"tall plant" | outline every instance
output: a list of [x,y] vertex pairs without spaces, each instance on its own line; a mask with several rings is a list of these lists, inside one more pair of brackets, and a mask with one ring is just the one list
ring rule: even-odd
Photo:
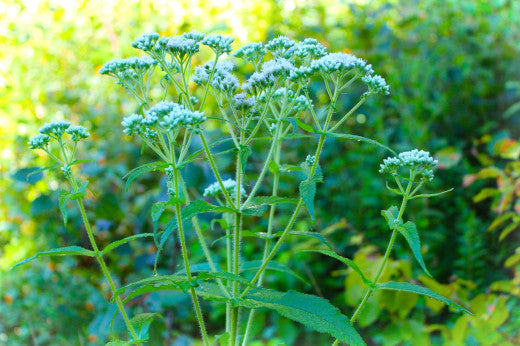
[[[126,135],[139,137],[143,145],[157,155],[158,161],[147,163],[127,173],[127,186],[141,174],[151,171],[161,171],[167,176],[168,200],[155,203],[151,212],[154,228],[153,233],[139,234],[117,241],[99,250],[81,199],[85,197],[87,182],[79,182],[72,172],[75,165],[82,162],[75,159],[78,141],[89,136],[85,128],[62,121],[46,124],[29,143],[31,148],[45,150],[57,163],[72,186],[72,191],[63,191],[60,196],[60,206],[66,222],[66,203],[71,199],[77,200],[93,250],[74,246],[53,250],[36,255],[80,255],[96,257],[112,291],[114,300],[127,325],[128,341],[112,341],[121,344],[144,343],[148,337],[148,328],[156,314],[150,313],[129,318],[123,304],[140,295],[160,290],[181,290],[191,297],[203,344],[211,344],[200,299],[214,301],[226,305],[226,317],[219,340],[220,344],[248,344],[256,309],[268,309],[335,338],[334,344],[364,345],[363,341],[353,325],[374,290],[397,290],[417,293],[443,302],[459,310],[469,312],[459,305],[424,287],[404,282],[378,282],[399,233],[404,236],[420,266],[429,274],[422,258],[418,231],[411,221],[404,222],[404,211],[412,199],[439,195],[420,193],[420,189],[433,178],[437,162],[425,151],[414,150],[398,154],[374,140],[341,132],[342,125],[372,95],[389,93],[389,87],[366,61],[346,53],[330,53],[316,40],[310,38],[298,43],[282,35],[264,44],[259,42],[247,44],[231,54],[232,37],[191,32],[171,37],[161,37],[158,33],[144,34],[131,44],[146,56],[113,60],[103,66],[99,73],[111,76],[137,99],[139,111],[124,118],[121,124]],[[396,186],[387,188],[402,198],[400,208],[394,206],[382,212],[392,234],[376,277],[369,279],[353,261],[337,254],[320,232],[298,232],[293,228],[304,207],[313,224],[315,220],[314,198],[323,179],[320,157],[327,138],[364,141],[383,147],[394,155],[383,161],[380,172],[390,174]],[[321,240],[326,250],[310,250],[338,259],[360,275],[367,287],[366,294],[350,318],[323,298],[295,291],[282,292],[263,287],[266,272],[289,234]],[[141,237],[153,237],[157,248],[155,275],[116,289],[103,257],[106,253],[127,242]],[[174,232],[178,235],[184,267],[180,272],[163,275],[157,269],[160,252]],[[197,161],[206,161],[216,181],[205,189],[189,189],[183,169]],[[248,235],[263,239],[262,254],[254,276],[244,276],[242,245]],[[199,218],[208,212],[226,232],[224,239],[225,258],[220,262],[208,245],[209,229]],[[367,89],[346,114],[337,114],[338,97],[354,83],[364,83]],[[314,147],[300,163],[288,161],[284,154],[288,142],[297,139],[307,140]],[[196,269],[189,251],[187,231],[190,227],[194,229],[209,270]],[[234,73],[234,64],[230,55],[252,65],[252,73],[242,83]],[[283,196],[280,192],[280,180],[286,175],[297,176],[293,195]],[[214,58],[200,66],[191,66],[202,45],[207,48]],[[266,232],[250,234],[247,227],[261,217],[266,217]],[[222,155],[232,156],[234,172],[225,172],[218,157]],[[212,126],[223,130],[225,138],[213,141],[208,130]],[[206,111],[208,97],[215,98],[219,115]],[[312,81],[321,83],[324,97],[318,97],[316,91],[308,87]],[[249,162],[251,156],[262,157],[262,163],[257,171]],[[290,215],[285,219],[280,204],[292,205]],[[163,230],[159,226],[161,217],[171,215]],[[253,144],[261,142],[266,151],[255,152]],[[219,149],[224,142],[230,145],[230,150]],[[299,128],[306,134],[295,134]],[[270,195],[259,194],[270,189]],[[280,219],[287,222],[280,228]],[[155,75],[162,77],[156,84]]]

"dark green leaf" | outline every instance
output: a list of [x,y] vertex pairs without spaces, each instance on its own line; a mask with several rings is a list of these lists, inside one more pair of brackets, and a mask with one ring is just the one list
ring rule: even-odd
[[264,214],[268,207],[266,206],[279,203],[297,203],[296,199],[289,198],[276,196],[260,196],[252,198],[250,202],[242,211],[243,214],[253,216],[260,216]]
[[74,193],[71,194],[70,199],[72,199],[76,200],[81,199],[85,197],[87,188],[88,188],[89,182],[87,181],[83,181],[78,191]]
[[239,275],[236,275],[232,273],[220,271],[218,272],[203,272],[199,273],[196,277],[197,280],[206,280],[219,279],[224,280],[235,281],[241,284],[257,289],[256,285],[251,284],[250,281]]
[[59,200],[59,208],[63,216],[65,226],[67,223],[68,219],[66,207],[67,202],[69,201],[72,195],[69,191],[63,190],[60,191]]
[[[274,261],[270,261],[266,266],[266,270],[271,270],[276,271],[290,275],[298,279],[307,284],[308,283],[303,277],[284,265]],[[256,270],[260,268],[262,264],[262,260],[255,260],[251,261],[247,261],[241,264],[240,270],[241,272],[251,270]]]
[[33,185],[39,181],[43,178],[43,174],[42,172],[47,169],[49,169],[49,167],[45,168],[35,167],[25,167],[27,168],[22,168],[18,170],[13,174],[10,176],[14,179],[21,182],[26,183]]
[[[317,232],[297,231],[289,231],[288,233],[293,235],[297,235],[301,236],[310,237],[315,239],[326,245],[328,248],[332,250],[332,246],[322,234]],[[280,232],[275,235],[280,235],[283,233],[281,232]]]
[[422,257],[421,250],[420,239],[417,231],[416,226],[413,222],[408,221],[403,225],[399,226],[397,229],[406,239],[415,257],[420,265],[427,275],[431,277],[431,275],[427,269],[425,265],[424,261]]
[[102,251],[103,255],[116,248],[132,240],[145,237],[154,237],[153,233],[141,233],[143,234],[138,234],[131,236],[125,238],[111,243],[106,246]]
[[315,220],[314,209],[314,200],[316,192],[316,180],[314,179],[309,180],[305,180],[301,182],[299,187],[300,195],[303,200],[308,211],[311,217],[312,222],[316,221]]
[[167,163],[160,161],[156,161],[158,162],[154,162],[145,164],[133,169],[122,178],[127,180],[125,187],[125,191],[128,191],[130,184],[139,176],[147,172],[154,171],[161,168],[167,167],[168,165]]
[[291,137],[295,135],[297,127],[296,119],[292,117],[288,117],[282,120],[289,122],[291,124],[292,128],[292,132],[290,136]]
[[414,293],[426,296],[433,299],[440,301],[454,308],[465,312],[469,314],[473,315],[473,313],[463,307],[448,299],[438,294],[426,287],[420,286],[405,282],[397,282],[389,281],[391,282],[381,283],[375,285],[376,289],[391,290],[401,291]]
[[142,313],[134,316],[130,321],[131,325],[136,329],[137,337],[141,340],[147,340],[149,336],[148,331],[151,324],[156,317],[162,318],[161,314],[153,313]]
[[368,287],[372,287],[373,286],[372,282],[365,277],[361,270],[354,261],[339,255],[332,251],[324,250],[305,250],[302,252],[315,252],[323,254],[336,259],[342,262],[351,268],[358,274],[359,274],[363,281]]
[[352,139],[357,141],[361,141],[365,142],[378,146],[387,150],[395,156],[397,156],[396,152],[390,148],[374,140],[364,137],[356,135],[348,134],[328,133],[327,135],[328,137],[332,137],[348,139]]
[[402,195],[401,191],[398,189],[397,189],[390,187],[388,181],[386,183],[386,188],[390,191],[396,194],[401,195]]
[[409,199],[422,198],[426,198],[439,196],[452,191],[454,190],[452,187],[451,189],[436,193],[428,194],[423,194],[415,195],[409,198]]
[[402,225],[402,220],[398,219],[399,213],[399,209],[395,206],[393,206],[389,208],[390,209],[380,211],[382,215],[386,220],[388,225],[391,230],[400,225]]
[[38,253],[31,257],[27,258],[13,266],[11,269],[40,257],[49,256],[56,256],[75,255],[93,257],[96,255],[95,252],[78,246],[68,246],[70,247],[65,247],[53,249],[48,251]]

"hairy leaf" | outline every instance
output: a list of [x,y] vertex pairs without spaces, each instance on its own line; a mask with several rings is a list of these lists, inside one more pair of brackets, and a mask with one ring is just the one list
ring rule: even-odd
[[111,243],[106,246],[102,251],[103,255],[116,248],[132,240],[145,237],[152,237],[155,235],[151,233],[142,233],[140,234],[136,234]]
[[315,252],[323,254],[336,259],[342,262],[351,268],[358,274],[359,274],[363,281],[368,287],[372,287],[373,283],[365,277],[361,270],[354,261],[339,255],[332,251],[324,250],[305,250],[301,252]]
[[251,199],[250,203],[245,207],[247,208],[242,209],[242,213],[246,215],[253,216],[260,216],[264,214],[268,207],[266,206],[279,203],[297,203],[297,199],[275,196],[259,196]]
[[[272,270],[284,273],[292,276],[307,284],[308,283],[303,277],[292,270],[286,266],[275,261],[271,261],[266,265],[266,270]],[[242,262],[240,270],[241,272],[251,270],[256,270],[260,268],[262,264],[262,260],[255,260],[251,261]]]
[[31,257],[27,258],[20,262],[14,265],[11,269],[40,257],[49,256],[60,256],[73,255],[93,257],[97,254],[93,251],[77,246],[68,246],[70,247],[65,247],[53,249],[48,251],[38,253]]
[[128,191],[130,185],[136,178],[145,173],[152,171],[154,171],[161,168],[167,167],[169,165],[167,163],[160,161],[155,161],[157,162],[153,162],[145,164],[133,169],[122,178],[127,180],[125,187],[125,191]]
[[397,282],[389,281],[391,282],[381,283],[375,285],[376,289],[389,290],[401,291],[414,293],[426,296],[433,299],[440,301],[454,308],[465,312],[469,314],[473,315],[473,313],[456,303],[436,293],[428,288],[422,286],[416,285],[406,282]]
[[428,276],[432,277],[432,276],[427,269],[421,254],[421,248],[420,239],[417,231],[416,226],[413,222],[408,221],[403,225],[399,226],[397,229],[406,239],[415,257],[422,268]]
[[161,314],[155,313],[142,313],[134,316],[130,321],[131,325],[135,328],[139,340],[147,340],[149,336],[148,331],[151,324],[156,317],[162,318]]
[[305,180],[301,182],[299,187],[300,195],[303,200],[313,222],[315,221],[314,200],[316,192],[316,180],[314,179],[309,180]]
[[389,209],[381,211],[382,216],[385,218],[390,229],[392,230],[403,223],[401,219],[397,224],[397,222],[399,214],[399,209],[395,206],[393,206],[389,208]]

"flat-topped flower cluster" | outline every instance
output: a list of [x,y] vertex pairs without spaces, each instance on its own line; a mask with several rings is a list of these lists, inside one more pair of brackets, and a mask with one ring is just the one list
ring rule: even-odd
[[409,151],[400,153],[397,157],[387,157],[380,166],[379,173],[389,173],[394,175],[398,174],[400,168],[407,168],[416,173],[419,178],[423,181],[430,181],[434,178],[433,169],[438,165],[438,160],[433,159],[428,152],[421,150],[416,149]]
[[28,142],[29,148],[32,149],[46,149],[51,139],[61,141],[64,134],[66,133],[70,135],[73,142],[75,143],[90,136],[90,134],[85,127],[81,126],[71,126],[70,122],[61,120],[45,123],[39,130],[39,134],[32,137]]

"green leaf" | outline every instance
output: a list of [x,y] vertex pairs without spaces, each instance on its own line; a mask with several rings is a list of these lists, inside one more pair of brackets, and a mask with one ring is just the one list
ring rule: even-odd
[[403,224],[402,220],[398,219],[399,213],[399,209],[395,206],[393,206],[389,208],[390,209],[380,211],[382,215],[385,219],[390,229],[392,230],[396,227]]
[[258,290],[259,288],[254,285],[248,280],[241,276],[228,272],[218,271],[220,272],[203,272],[199,273],[196,277],[197,280],[203,280],[203,281],[207,280],[218,279],[225,280],[234,281],[239,283],[253,288]]
[[160,161],[155,161],[157,162],[153,162],[145,164],[133,169],[122,178],[127,180],[125,187],[125,191],[128,191],[130,184],[138,177],[143,174],[147,172],[154,171],[161,168],[167,167],[168,165],[167,163]]
[[356,135],[348,134],[328,133],[327,134],[328,137],[334,137],[346,139],[352,139],[357,141],[361,141],[372,144],[378,146],[387,150],[395,156],[399,156],[398,155],[395,151],[388,147],[374,140],[364,137]]
[[95,252],[78,246],[70,246],[66,247],[58,248],[43,252],[40,252],[35,255],[31,257],[27,258],[11,267],[11,269],[26,263],[40,257],[49,256],[58,256],[73,255],[93,257],[97,254]]
[[117,241],[111,243],[106,246],[101,252],[103,255],[116,248],[132,240],[145,237],[152,237],[155,235],[152,233],[143,233],[139,234],[133,235]]
[[389,290],[409,292],[418,294],[423,295],[428,297],[442,302],[454,308],[465,312],[469,314],[473,315],[473,313],[456,303],[436,293],[428,288],[421,286],[416,285],[406,282],[397,282],[391,281],[389,282],[376,284],[375,287],[376,289]]
[[314,201],[316,190],[316,182],[315,178],[310,180],[305,180],[300,183],[299,187],[300,195],[303,200],[311,218],[311,220],[314,224],[315,220]]
[[293,137],[295,135],[297,127],[296,119],[293,117],[288,117],[282,120],[290,123],[292,127],[292,131],[290,136],[288,137]]
[[250,202],[246,207],[241,210],[244,215],[255,216],[260,216],[264,214],[268,207],[266,206],[279,203],[295,203],[299,202],[296,199],[276,196],[260,196],[252,198]]
[[[266,265],[266,270],[271,270],[276,271],[290,275],[294,277],[307,284],[308,283],[303,277],[292,270],[286,266],[275,261],[271,261]],[[262,260],[255,260],[251,261],[247,261],[242,263],[240,269],[241,272],[251,270],[256,270],[260,268],[262,264]]]
[[432,276],[427,269],[421,254],[421,250],[420,239],[417,231],[416,226],[413,222],[408,221],[403,225],[399,226],[397,229],[406,239],[415,257],[422,268],[428,276],[432,277]]
[[324,250],[305,250],[301,252],[315,252],[323,254],[336,259],[342,262],[351,268],[358,274],[359,274],[365,284],[369,287],[373,287],[373,283],[365,277],[361,270],[354,261],[339,255],[332,251]]
[[356,346],[365,344],[361,337],[353,327],[348,317],[344,315],[326,299],[316,296],[293,291],[281,292],[265,289],[260,292],[249,294],[243,299],[238,301],[237,305],[258,309],[259,308],[267,308],[276,311],[281,315],[322,333],[326,333],[350,345]]
[[268,165],[268,168],[271,173],[276,174],[280,173],[280,169],[278,164],[274,161],[270,161]]
[[[288,233],[293,235],[297,235],[301,236],[310,237],[315,239],[326,245],[328,248],[332,250],[332,246],[322,234],[317,232],[297,231],[289,231]],[[279,236],[284,232],[279,232],[275,235]]]
[[129,301],[135,298],[145,294],[160,291],[182,291],[186,294],[189,287],[183,288],[177,285],[173,284],[157,283],[159,284],[151,284],[145,285],[136,289],[126,296],[122,302],[126,304]]
[[247,162],[248,157],[252,154],[252,150],[251,147],[247,146],[241,146],[240,153],[240,157],[242,170],[245,175]]
[[155,313],[142,313],[134,316],[130,321],[131,325],[136,329],[137,337],[141,340],[147,340],[149,336],[148,331],[151,324],[156,317],[162,318],[161,314]]
[[153,285],[159,283],[165,283],[173,285],[181,290],[187,290],[189,287],[189,282],[186,276],[174,275],[168,275],[164,276],[154,276],[143,279],[126,285],[120,288],[116,291],[116,295],[120,295],[124,293],[128,289],[138,286],[142,286]]
[[71,194],[70,199],[74,199],[76,200],[81,199],[85,197],[87,188],[89,184],[89,182],[87,181],[83,181],[78,191],[74,193]]
[[125,341],[118,339],[114,339],[105,344],[105,346],[129,346],[134,345],[134,342],[132,341]]
[[390,187],[388,181],[386,181],[386,188],[390,191],[398,195],[402,195],[402,192],[398,189],[397,189]]
[[439,196],[452,191],[455,190],[452,188],[441,192],[428,194],[423,194],[415,195],[409,198],[411,201],[411,199],[420,198],[426,198]]
[[216,346],[221,345],[221,346],[228,345],[229,343],[229,337],[230,337],[228,332],[226,332],[226,333],[218,335],[216,335],[214,340],[213,341],[212,346]]
[[59,208],[63,216],[65,226],[67,223],[68,219],[66,207],[67,202],[69,201],[72,195],[73,194],[66,190],[62,190],[60,191],[59,200]]
[[160,201],[153,204],[151,214],[152,218],[153,228],[154,241],[156,244],[156,246],[159,246],[158,233],[158,228],[159,220],[162,215],[168,204],[168,202],[164,201]]

